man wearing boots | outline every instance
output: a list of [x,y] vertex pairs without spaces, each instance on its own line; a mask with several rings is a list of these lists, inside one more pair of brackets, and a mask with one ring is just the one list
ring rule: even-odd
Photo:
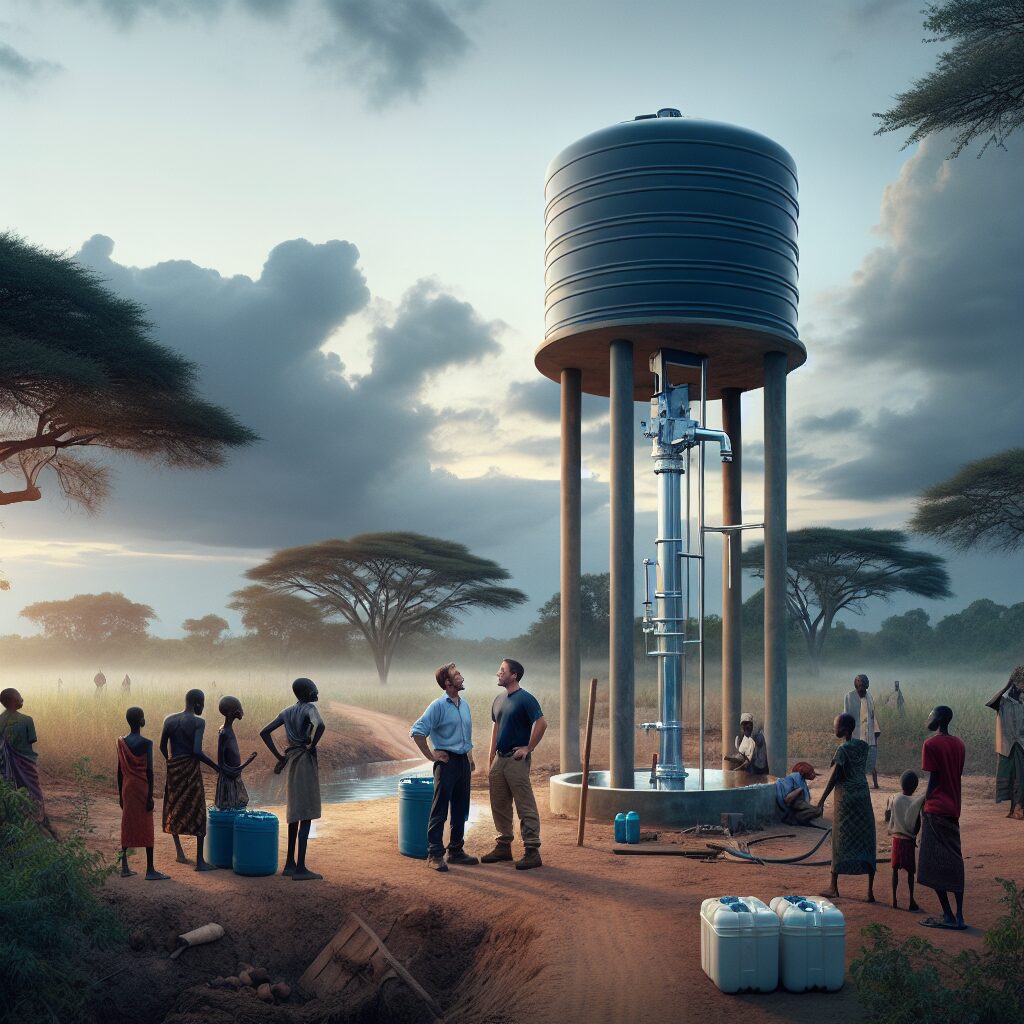
[[[429,705],[422,716],[412,727],[410,735],[426,758],[433,762],[434,792],[428,824],[428,867],[439,872],[448,872],[448,864],[475,865],[478,859],[465,853],[463,844],[466,818],[469,814],[471,775],[475,768],[472,752],[472,721],[468,704],[461,696],[465,679],[452,662],[436,670],[435,680],[445,693]],[[445,822],[450,814],[451,822],[446,865],[443,838]],[[427,742],[428,737],[433,741],[434,749],[430,749]]]
[[538,700],[519,685],[524,673],[522,664],[512,659],[506,659],[501,662],[497,675],[498,685],[503,689],[492,705],[492,731],[489,752],[489,786],[492,815],[497,833],[495,849],[480,859],[485,863],[513,860],[511,849],[513,837],[513,804],[520,820],[520,829],[525,849],[523,858],[515,862],[516,869],[524,870],[542,866],[540,848],[540,819],[530,780],[531,755],[543,737],[547,724]]

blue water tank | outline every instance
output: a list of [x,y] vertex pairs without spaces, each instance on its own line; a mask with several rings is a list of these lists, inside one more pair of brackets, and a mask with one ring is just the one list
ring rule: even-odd
[[632,844],[640,843],[640,817],[637,811],[631,811],[626,814],[626,842]]
[[796,165],[785,149],[767,137],[739,126],[680,116],[679,110],[667,109],[597,131],[568,146],[548,166],[545,190],[545,339],[535,357],[539,370],[557,381],[560,368],[581,368],[584,391],[607,395],[607,350],[609,341],[624,337],[635,344],[638,398],[650,397],[650,374],[645,356],[664,346],[709,356],[715,393],[725,387],[754,388],[763,384],[763,356],[770,351],[785,351],[791,369],[807,359],[797,331],[798,274]]
[[624,812],[620,812],[615,815],[614,822],[614,841],[617,843],[626,843],[627,839],[626,816]]
[[398,848],[402,855],[422,859],[426,858],[428,851],[427,830],[434,791],[434,778],[412,777],[401,778],[399,785],[398,812]]
[[259,876],[275,874],[278,864],[279,822],[273,813],[258,811],[240,811],[234,819],[234,844],[233,865],[235,873],[243,875]]
[[234,836],[234,823],[236,816],[240,813],[238,809],[222,810],[211,807],[209,811],[209,820],[206,847],[206,860],[220,868],[231,868],[233,864]]

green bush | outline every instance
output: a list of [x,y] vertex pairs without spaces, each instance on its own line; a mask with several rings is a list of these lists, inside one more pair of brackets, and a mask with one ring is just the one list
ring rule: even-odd
[[[60,842],[41,830],[36,821],[36,807],[25,793],[0,780],[0,961],[3,965],[3,984],[0,988],[0,1022],[52,1021],[70,1024],[91,1019],[86,1011],[93,980],[86,962],[89,951],[107,946],[123,938],[123,932],[111,910],[99,900],[99,890],[115,865],[104,864],[102,856],[88,851],[83,837],[91,828],[88,821],[88,798],[83,794],[77,803],[76,828]],[[78,774],[80,782],[88,770],[80,764]]]
[[1009,909],[985,935],[985,953],[965,949],[955,954],[944,952],[923,938],[911,937],[898,942],[889,928],[874,923],[863,930],[866,942],[861,949],[861,955],[850,967],[868,1022],[875,1024],[918,1024],[925,1019],[931,1024],[999,1024],[1024,1020],[1024,974],[1020,971],[1024,956],[1024,891],[1011,880],[998,879],[1005,891],[1001,901]]

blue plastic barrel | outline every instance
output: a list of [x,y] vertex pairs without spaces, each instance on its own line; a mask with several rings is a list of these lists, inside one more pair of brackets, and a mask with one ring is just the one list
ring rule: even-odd
[[434,790],[433,778],[413,777],[401,778],[399,784],[398,815],[398,845],[400,854],[413,858],[426,859],[428,851],[427,829]]
[[640,819],[639,814],[635,811],[631,811],[626,814],[626,841],[631,844],[639,843],[640,839]]
[[235,816],[233,866],[235,872],[241,875],[260,876],[273,874],[277,871],[279,827],[278,817],[268,812],[256,811],[241,811]]
[[233,864],[234,836],[234,821],[240,809],[227,809],[221,810],[211,807],[209,811],[209,820],[206,847],[206,860],[220,868],[231,868]]
[[617,843],[627,843],[627,838],[626,815],[622,812],[618,812],[614,819],[614,841]]

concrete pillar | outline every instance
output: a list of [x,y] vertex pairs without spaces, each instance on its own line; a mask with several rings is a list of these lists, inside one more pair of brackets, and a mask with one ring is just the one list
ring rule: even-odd
[[[721,729],[723,754],[731,752],[733,739],[738,734],[739,717],[742,712],[742,612],[741,533],[723,534],[722,619],[722,712]],[[722,525],[739,525],[742,521],[742,448],[741,391],[736,388],[724,388],[722,394],[722,413],[723,429],[731,440],[734,461],[722,465],[723,504]]]
[[610,770],[612,787],[632,788],[634,775],[634,744],[635,724],[633,626],[635,611],[634,588],[634,494],[633,349],[631,341],[620,339],[610,343],[610,627],[609,646],[610,722]]
[[561,550],[560,575],[560,772],[565,773],[580,771],[580,688],[581,654],[580,633],[581,585],[581,370],[564,368],[561,373]]
[[786,375],[787,359],[784,353],[772,352],[764,356],[764,482],[765,562],[764,639],[765,733],[771,774],[782,775],[788,771],[787,729],[787,653],[786,649],[787,619],[786,596],[787,539]]

